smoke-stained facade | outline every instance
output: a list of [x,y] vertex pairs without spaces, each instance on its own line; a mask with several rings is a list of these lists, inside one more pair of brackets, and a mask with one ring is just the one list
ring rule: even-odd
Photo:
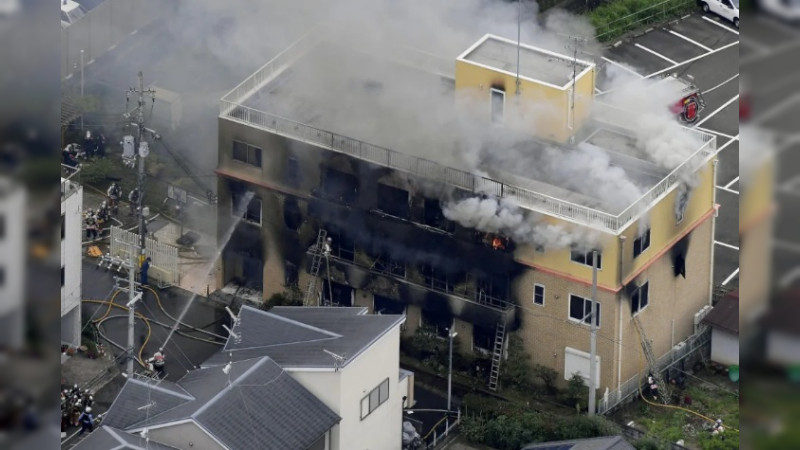
[[[594,110],[592,64],[584,63],[591,85],[582,87],[580,120],[576,120],[568,99],[541,108],[555,108],[577,143],[562,145],[569,137],[520,132],[522,117],[508,117],[495,123],[498,85],[492,81],[491,68],[462,66],[448,73],[413,66],[406,58],[394,70],[409,71],[406,85],[388,86],[381,76],[388,69],[368,63],[379,56],[357,52],[355,74],[330,88],[353,89],[354,96],[375,95],[375,104],[348,105],[346,92],[338,94],[343,104],[331,104],[323,97],[318,110],[300,82],[318,67],[306,59],[332,56],[305,41],[267,66],[271,72],[258,73],[224,98],[219,123],[219,234],[232,223],[232,206],[246,189],[256,194],[225,252],[220,282],[246,284],[261,290],[263,300],[292,286],[306,293],[320,229],[330,238],[330,257],[320,266],[312,303],[367,306],[372,312],[406,313],[406,336],[425,325],[446,336],[445,328],[455,326],[462,352],[492,352],[498,324],[522,337],[534,363],[552,367],[568,378],[581,367],[581,356],[589,347],[589,321],[583,316],[591,305],[592,249],[600,253],[598,274],[600,391],[615,388],[643,369],[640,340],[630,318],[637,314],[658,356],[694,332],[693,315],[711,301],[715,162],[715,138],[695,133],[680,142],[698,146],[679,167],[664,167],[635,134],[614,121],[599,121],[587,113]],[[439,93],[450,98],[451,110],[428,98],[419,101],[419,117],[408,115],[409,103],[393,111],[380,93],[405,89]],[[603,180],[622,177],[635,193],[606,188]],[[419,120],[439,117],[441,134],[428,136],[435,124],[419,125]],[[505,83],[505,101],[514,101],[514,86]],[[600,166],[581,167],[587,154]],[[521,90],[531,93],[536,84],[528,80]],[[527,100],[526,110],[537,111],[538,102]],[[469,94],[463,97],[458,86],[468,86]],[[521,109],[503,107],[504,116]],[[609,178],[596,178],[606,167]]]

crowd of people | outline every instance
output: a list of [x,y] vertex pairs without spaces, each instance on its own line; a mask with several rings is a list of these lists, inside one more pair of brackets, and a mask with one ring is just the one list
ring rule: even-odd
[[77,142],[69,144],[62,150],[62,164],[75,168],[79,165],[79,160],[97,157],[101,157],[105,156],[105,138],[103,134],[93,134],[91,131],[87,130],[84,136],[82,144]]
[[[94,240],[101,236],[102,232],[112,217],[118,215],[119,209],[119,203],[123,193],[122,189],[117,182],[113,182],[107,191],[107,200],[102,202],[98,209],[90,208],[84,212],[84,225],[87,240]],[[129,209],[128,215],[132,216],[136,214],[139,194],[136,187],[128,193]]]
[[92,432],[95,420],[92,414],[92,407],[94,403],[94,398],[92,394],[89,390],[81,390],[76,383],[71,389],[67,388],[63,389],[61,393],[61,433],[66,432],[67,428],[71,426],[81,426],[81,435],[86,431]]

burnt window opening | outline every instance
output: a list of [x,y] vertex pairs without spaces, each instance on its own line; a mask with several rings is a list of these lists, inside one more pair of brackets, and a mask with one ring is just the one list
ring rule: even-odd
[[455,223],[447,219],[444,215],[442,210],[441,201],[437,199],[425,198],[424,201],[424,215],[423,219],[425,225],[437,228],[447,232],[453,232],[455,228]]
[[233,141],[233,146],[232,157],[234,160],[258,167],[262,167],[262,149],[246,143],[238,141]]
[[650,228],[647,228],[646,232],[637,237],[634,241],[633,246],[633,257],[636,258],[650,246],[650,236],[651,232]]
[[[66,215],[62,214],[60,224],[60,234],[62,242],[65,238],[66,230],[66,225],[65,216]],[[5,232],[5,217],[0,215],[0,239],[4,238]]]
[[[61,287],[64,287],[65,285],[65,267],[62,266],[60,270],[61,280]],[[0,272],[1,270],[4,274],[4,269],[2,268],[0,268]]]
[[373,309],[376,314],[393,314],[404,315],[406,311],[406,304],[399,300],[392,299],[388,297],[382,296],[375,294],[373,300]]
[[322,193],[326,198],[347,204],[352,204],[356,202],[358,191],[358,180],[356,176],[348,173],[343,172],[330,168],[325,168],[321,187]]
[[377,209],[387,214],[404,219],[408,219],[410,215],[409,195],[408,191],[398,188],[378,183],[377,190]]
[[439,312],[427,311],[423,310],[421,314],[421,322],[422,326],[429,329],[437,336],[443,338],[448,338],[449,331],[453,324],[453,319],[450,315]]
[[[587,324],[591,324],[592,300],[581,297],[576,295],[570,294],[569,314],[570,320],[581,322]],[[601,305],[599,302],[595,302],[597,307],[596,310],[595,322],[596,326],[600,327],[600,317]]]
[[353,262],[355,261],[355,242],[348,236],[332,228],[325,228],[330,239],[331,249],[331,256]]
[[299,288],[299,274],[298,269],[296,265],[289,261],[284,261],[284,271],[285,275],[284,286],[287,288]]
[[490,88],[491,115],[491,119],[492,123],[499,124],[503,122],[504,109],[505,99],[505,93],[503,90],[496,88]]
[[631,310],[633,316],[642,310],[648,305],[649,301],[649,282],[645,282],[645,283],[635,289],[631,296]]
[[376,258],[375,258],[372,270],[393,275],[394,276],[405,278],[406,274],[406,266],[404,261],[392,258],[390,252],[385,252]]
[[477,290],[476,294],[478,303],[487,304],[497,306],[503,306],[508,297],[509,285],[508,277],[494,276],[496,277],[485,277],[477,280]]
[[[335,306],[348,307],[353,306],[353,296],[354,290],[349,286],[335,282],[330,282],[326,279],[323,280],[322,303],[323,306]],[[331,294],[333,297],[331,300]]]
[[[572,249],[570,257],[571,261],[593,267],[593,250],[582,250]],[[600,250],[597,250],[597,266],[598,270],[602,269],[602,254]]]
[[299,162],[297,158],[290,156],[287,161],[286,176],[286,182],[288,186],[294,187],[298,187],[300,183],[300,171]]
[[689,197],[689,193],[688,188],[682,187],[676,196],[675,214],[676,216],[676,224],[680,224],[684,220],[686,208],[687,208]]
[[303,220],[302,214],[297,199],[292,197],[287,197],[284,203],[284,222],[287,228],[292,230],[297,231],[301,225]]
[[246,221],[259,225],[261,225],[262,213],[262,207],[261,200],[258,196],[253,195],[249,203],[245,204],[247,189],[244,185],[237,183],[231,185],[231,212],[234,217],[240,216]]
[[467,273],[449,273],[436,267],[429,263],[425,263],[419,266],[419,270],[425,282],[425,286],[431,289],[449,293],[454,291],[456,286],[467,282]]
[[487,233],[476,231],[475,234],[475,240],[479,243],[498,251],[509,251],[513,250],[511,239],[496,233]]
[[484,352],[491,352],[494,347],[496,332],[494,328],[485,327],[477,325],[473,325],[473,347]]

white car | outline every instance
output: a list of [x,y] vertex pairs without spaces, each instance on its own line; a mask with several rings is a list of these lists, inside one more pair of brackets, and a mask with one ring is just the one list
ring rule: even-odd
[[705,13],[712,12],[725,19],[733,23],[736,28],[739,28],[739,0],[701,0],[701,7]]
[[67,27],[83,17],[86,13],[85,9],[78,3],[72,0],[58,0],[61,4],[61,23],[62,29]]

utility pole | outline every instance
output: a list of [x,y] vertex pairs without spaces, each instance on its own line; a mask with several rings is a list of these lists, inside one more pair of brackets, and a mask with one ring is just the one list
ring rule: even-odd
[[157,140],[161,137],[154,131],[144,127],[145,118],[144,115],[144,102],[145,96],[151,97],[153,105],[155,101],[155,90],[152,89],[144,90],[143,74],[140,70],[138,73],[138,86],[136,89],[130,88],[127,93],[126,98],[126,104],[132,94],[136,94],[138,97],[137,107],[132,111],[125,113],[124,118],[130,118],[132,113],[136,113],[136,122],[131,124],[137,127],[137,139],[139,164],[138,166],[137,189],[139,193],[137,203],[140,243],[139,241],[140,256],[140,265],[144,258],[146,247],[146,231],[145,217],[143,209],[144,203],[144,182],[145,174],[144,159],[149,153],[149,145],[144,139],[144,133],[147,132],[151,134],[153,138]]
[[521,0],[518,0],[518,19],[517,52],[517,57],[516,78],[515,82],[516,88],[515,94],[518,98],[521,93],[520,84],[520,58],[521,36]]
[[135,287],[135,272],[137,267],[136,260],[136,255],[133,243],[129,243],[129,251],[130,261],[128,265],[129,278],[128,287],[129,300],[127,304],[128,312],[128,334],[127,351],[128,355],[126,371],[128,377],[132,377],[133,373],[135,352],[134,336],[135,318],[135,304],[141,297],[141,293],[137,294]]
[[[82,48],[80,51],[80,66],[81,64],[80,71],[80,85],[81,101],[84,102],[84,51]],[[84,129],[84,111],[81,111],[81,131],[85,130]],[[85,111],[85,104],[82,104],[83,107]]]
[[449,356],[448,377],[447,400],[446,430],[449,430],[449,415],[451,411],[452,385],[452,373],[453,351],[453,339],[459,334],[453,330],[454,326],[454,320],[449,329],[448,328],[449,348]]
[[597,328],[596,324],[597,310],[597,250],[593,250],[592,255],[592,264],[593,270],[591,296],[590,331],[590,355],[589,385],[588,416],[594,416],[596,411],[596,392],[597,388],[596,383],[596,342]]
[[[568,39],[573,43],[565,47],[572,51],[573,60],[572,65],[572,85],[571,89],[568,116],[569,117],[568,124],[568,129],[573,130],[575,126],[574,125],[575,119],[574,114],[577,71],[577,61],[578,47],[579,43],[586,43],[588,39],[578,36],[568,36]],[[574,135],[570,137],[574,141]]]

